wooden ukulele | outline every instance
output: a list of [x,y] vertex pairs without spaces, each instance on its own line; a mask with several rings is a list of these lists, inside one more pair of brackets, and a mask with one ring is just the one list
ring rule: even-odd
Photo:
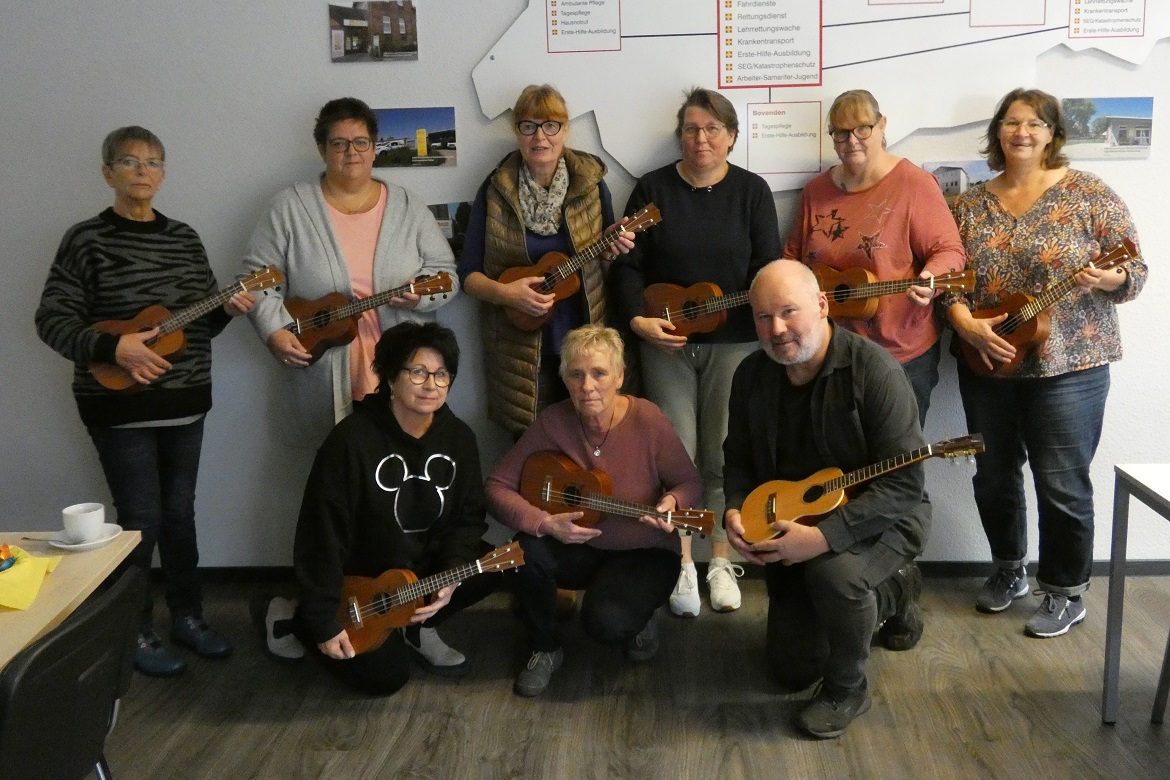
[[427,577],[420,581],[410,570],[388,570],[377,578],[347,576],[343,578],[342,599],[338,614],[339,621],[345,630],[356,655],[378,648],[383,644],[393,630],[406,626],[417,609],[424,605],[424,597],[448,585],[460,582],[480,573],[505,571],[521,566],[524,562],[523,553],[518,542],[513,542],[489,553],[477,561]]
[[744,532],[742,538],[752,544],[776,537],[780,534],[770,524],[783,520],[814,527],[825,515],[848,502],[846,490],[884,474],[932,457],[955,457],[973,455],[985,451],[981,434],[971,434],[920,448],[846,474],[834,467],[823,469],[799,482],[776,480],[767,482],[753,490],[744,501],[740,511]]
[[[102,332],[117,335],[145,332],[158,326],[159,334],[143,343],[164,359],[181,355],[187,346],[183,330],[186,326],[223,305],[237,293],[263,290],[283,283],[284,278],[280,270],[270,265],[232,284],[209,297],[173,315],[166,307],[157,305],[146,308],[131,320],[110,320],[94,323],[91,327]],[[138,390],[141,386],[127,371],[115,363],[92,363],[87,369],[103,387],[113,391]]]
[[356,338],[358,331],[358,318],[364,312],[382,305],[394,298],[409,293],[434,296],[451,291],[453,284],[448,272],[441,272],[437,275],[417,277],[414,281],[369,297],[351,301],[339,292],[333,292],[314,300],[298,299],[289,299],[284,302],[285,308],[294,319],[285,328],[296,335],[306,351],[312,354],[310,364],[315,363],[328,349],[349,344]]
[[529,456],[522,470],[519,492],[529,502],[553,514],[581,511],[583,515],[575,524],[585,527],[591,527],[597,524],[605,514],[633,518],[649,515],[666,522],[681,530],[694,532],[706,536],[712,533],[715,515],[709,510],[678,509],[672,512],[660,513],[654,506],[637,504],[612,497],[612,480],[601,470],[584,470],[564,455],[551,451],[540,451]]
[[660,318],[671,322],[675,327],[673,335],[689,336],[693,333],[705,333],[713,331],[724,324],[727,318],[726,309],[748,304],[748,290],[725,295],[715,283],[701,282],[685,288],[670,283],[658,283],[648,286],[643,293],[644,316],[651,318]]
[[[543,281],[532,288],[542,294],[553,294],[555,303],[573,295],[580,289],[581,281],[577,273],[586,263],[598,258],[617,241],[621,232],[641,232],[661,221],[660,213],[654,204],[650,203],[631,216],[621,229],[604,235],[590,246],[570,258],[559,252],[547,252],[536,264],[529,266],[516,266],[505,270],[497,280],[502,284],[508,284],[517,280],[535,277],[543,277]],[[536,331],[552,317],[552,309],[540,316],[533,316],[509,306],[504,308],[505,315],[516,328],[526,331]]]
[[[998,307],[974,311],[972,315],[977,319],[988,319],[1004,314],[1010,315],[993,329],[994,333],[1010,343],[1016,350],[1015,357],[1005,362],[992,361],[993,368],[987,369],[979,349],[960,339],[960,349],[968,366],[974,374],[985,377],[995,376],[1006,377],[1015,373],[1024,358],[1047,339],[1050,332],[1050,317],[1047,310],[1072,293],[1077,287],[1075,279],[1078,270],[1050,286],[1036,298],[1023,293],[1012,293]],[[1136,247],[1129,239],[1124,239],[1119,245],[1106,254],[1091,261],[1085,266],[1105,270],[1121,266],[1139,256]]]
[[875,275],[864,268],[836,269],[828,265],[816,264],[812,269],[817,278],[819,287],[827,295],[829,315],[835,319],[870,320],[877,312],[880,296],[903,293],[911,286],[920,286],[938,290],[971,292],[975,287],[975,273],[971,270],[953,272],[936,276],[928,280],[919,278],[887,281],[878,281]]

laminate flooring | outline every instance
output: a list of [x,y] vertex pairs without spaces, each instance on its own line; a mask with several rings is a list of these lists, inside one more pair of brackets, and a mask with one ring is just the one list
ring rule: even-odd
[[1087,595],[1088,619],[1064,637],[1043,641],[1024,638],[1022,626],[1039,600],[1030,595],[999,616],[980,615],[971,604],[980,581],[967,578],[927,578],[923,599],[927,631],[916,649],[898,654],[875,647],[868,670],[874,705],[838,740],[818,741],[801,736],[791,723],[809,694],[779,694],[762,662],[766,594],[762,579],[741,579],[745,607],[732,614],[704,613],[691,621],[660,615],[662,647],[656,659],[640,665],[627,661],[619,649],[599,646],[583,635],[574,617],[565,622],[565,660],[545,694],[532,700],[513,696],[511,681],[526,657],[524,637],[505,594],[496,594],[446,623],[441,634],[470,657],[470,672],[460,681],[441,679],[417,670],[408,686],[391,698],[371,698],[341,688],[311,661],[282,665],[263,655],[246,606],[257,585],[219,584],[207,587],[205,616],[235,643],[235,655],[221,662],[192,658],[186,675],[166,681],[136,676],[106,750],[115,778],[582,778],[1049,778],[1170,778],[1170,725],[1154,726],[1148,720],[1170,623],[1170,577],[1130,577],[1127,582],[1119,723],[1104,727],[1100,719],[1107,581],[1099,577]]

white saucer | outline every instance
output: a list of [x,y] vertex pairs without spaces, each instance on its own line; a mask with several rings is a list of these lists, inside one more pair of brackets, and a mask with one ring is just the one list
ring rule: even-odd
[[100,537],[89,542],[73,543],[67,541],[63,530],[57,532],[47,540],[49,545],[56,548],[72,551],[84,551],[98,548],[108,543],[120,534],[123,529],[118,524],[104,523]]

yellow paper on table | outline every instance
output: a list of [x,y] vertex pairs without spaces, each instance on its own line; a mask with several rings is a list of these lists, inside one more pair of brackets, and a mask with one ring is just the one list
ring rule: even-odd
[[45,575],[56,568],[62,556],[41,557],[33,556],[18,546],[12,545],[10,549],[16,561],[10,568],[0,573],[0,606],[25,610],[31,605],[40,589]]

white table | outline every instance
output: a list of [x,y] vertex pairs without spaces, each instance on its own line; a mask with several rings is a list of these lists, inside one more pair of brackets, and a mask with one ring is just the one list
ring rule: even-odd
[[[1134,497],[1170,522],[1170,464],[1143,464],[1139,465],[1115,465],[1115,487],[1111,554],[1109,568],[1109,583],[1102,710],[1102,721],[1107,724],[1116,723],[1119,707],[1119,682],[1125,576],[1127,563],[1127,544],[1130,497]],[[1164,712],[1167,696],[1166,681],[1170,681],[1170,675],[1163,669],[1154,705],[1154,722],[1162,722],[1158,713]]]
[[[0,607],[0,668],[6,665],[17,652],[59,624],[81,604],[131,552],[142,538],[140,532],[124,530],[110,543],[96,549],[78,552],[59,550],[48,544],[49,532],[0,532],[0,543],[14,544],[37,556],[61,555],[62,559],[54,571],[48,574],[33,603],[25,611]],[[37,537],[36,541],[21,540],[26,536]]]

